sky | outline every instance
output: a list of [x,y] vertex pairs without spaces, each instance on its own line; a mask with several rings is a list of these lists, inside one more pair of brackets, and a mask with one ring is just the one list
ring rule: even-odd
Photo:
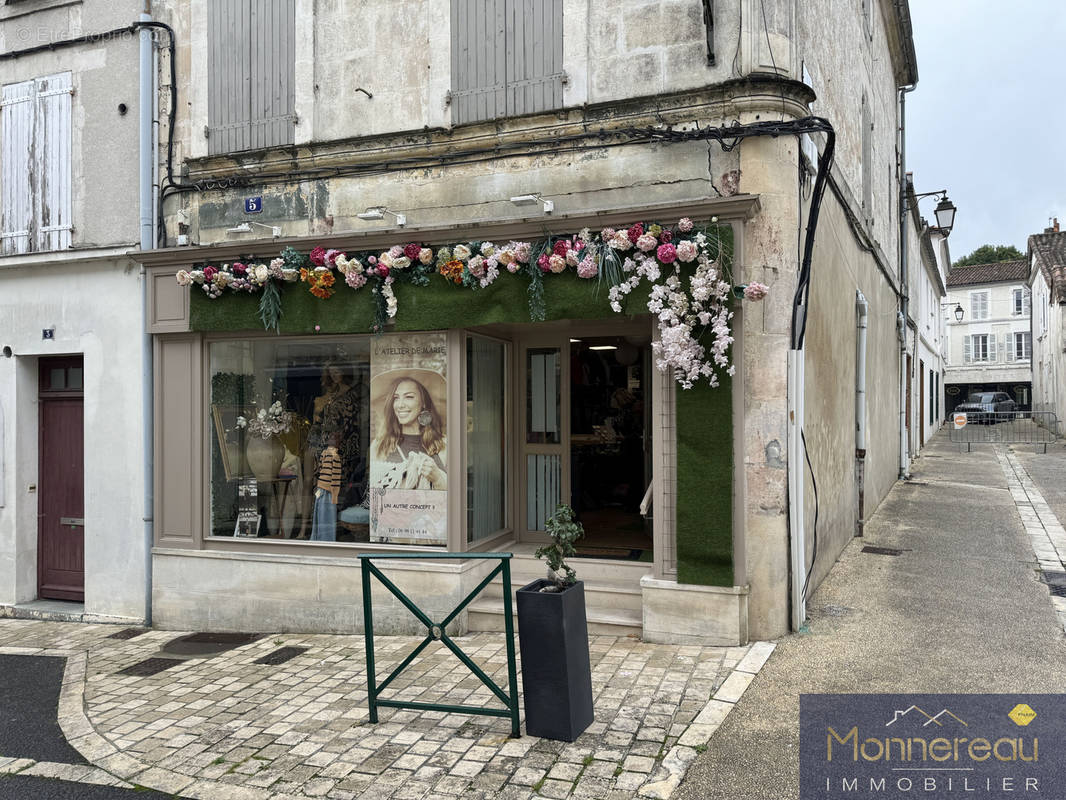
[[[948,244],[954,261],[984,244],[1012,244],[1024,253],[1029,234],[1041,233],[1055,216],[1066,231],[1066,85],[1062,49],[1066,39],[1066,4],[1058,0],[1016,0],[1006,3],[983,0],[910,0],[919,78],[916,90],[906,96],[907,169],[914,174],[915,190],[920,193],[945,189],[958,210]],[[921,213],[932,222],[936,197],[920,200]]]

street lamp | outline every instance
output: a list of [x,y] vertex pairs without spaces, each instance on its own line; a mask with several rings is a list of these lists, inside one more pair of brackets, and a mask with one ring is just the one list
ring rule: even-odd
[[[943,197],[937,205],[934,211],[938,226],[945,234],[950,233],[953,226],[955,216],[957,208],[952,204],[945,193]],[[960,316],[959,321],[962,321]]]
[[915,204],[922,198],[933,196],[938,196],[941,198],[934,210],[937,223],[937,227],[946,237],[953,227],[957,207],[948,199],[946,190],[937,191],[917,194],[913,195]]
[[[964,310],[960,303],[956,303],[953,313],[957,322],[962,322],[965,314]],[[950,302],[940,303],[941,309],[950,307],[951,303]]]

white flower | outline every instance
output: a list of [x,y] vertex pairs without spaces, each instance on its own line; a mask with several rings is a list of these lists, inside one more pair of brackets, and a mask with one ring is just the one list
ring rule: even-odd
[[262,285],[266,283],[269,278],[270,271],[267,265],[263,264],[255,265],[254,274],[256,282]]
[[487,257],[493,254],[496,249],[494,244],[490,242],[484,242],[481,244],[480,251],[481,255]]
[[467,261],[471,255],[471,251],[469,247],[460,243],[454,247],[452,252],[454,260]]
[[189,286],[192,282],[192,276],[187,270],[179,270],[176,275],[176,279],[179,286]]
[[392,259],[391,269],[403,270],[408,268],[411,264],[410,258],[401,255],[401,256]]
[[419,261],[424,265],[428,265],[432,263],[434,257],[432,249],[428,248],[422,248],[419,253]]

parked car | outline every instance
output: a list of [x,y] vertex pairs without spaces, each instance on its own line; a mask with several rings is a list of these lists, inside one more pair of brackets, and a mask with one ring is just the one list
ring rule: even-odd
[[955,407],[955,413],[965,413],[967,417],[967,422],[978,424],[991,424],[1012,419],[1017,409],[1017,403],[1005,392],[982,392],[969,395],[966,402]]

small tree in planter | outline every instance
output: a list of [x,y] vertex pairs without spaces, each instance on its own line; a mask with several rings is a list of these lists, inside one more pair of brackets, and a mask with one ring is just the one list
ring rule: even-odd
[[535,552],[537,557],[546,559],[549,570],[547,578],[537,579],[516,592],[527,735],[573,742],[593,720],[591,676],[583,584],[564,560],[576,554],[574,542],[583,535],[582,525],[573,519],[573,509],[561,503],[545,525],[553,542]]
[[567,504],[560,504],[546,522],[546,531],[552,539],[552,543],[538,549],[535,553],[535,557],[545,559],[548,567],[548,580],[553,583],[538,590],[547,593],[561,592],[576,582],[576,572],[565,563],[565,559],[576,555],[575,541],[584,536],[583,526],[573,518],[574,512]]

